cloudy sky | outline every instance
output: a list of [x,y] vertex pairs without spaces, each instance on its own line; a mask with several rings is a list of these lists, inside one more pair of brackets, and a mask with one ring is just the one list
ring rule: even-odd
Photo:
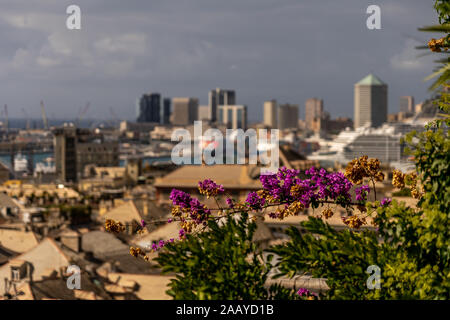
[[[353,84],[372,71],[389,85],[389,112],[397,112],[399,96],[412,94],[418,102],[428,97],[427,85],[423,80],[433,69],[433,57],[423,51],[417,51],[413,47],[425,43],[430,35],[417,31],[418,27],[438,22],[431,0],[170,0],[69,0],[2,0],[0,4],[0,105],[8,104],[10,116],[22,117],[22,107],[30,116],[40,117],[39,101],[43,98],[49,118],[75,118],[81,107],[88,101],[92,104],[86,118],[112,118],[110,108],[121,118],[134,119],[136,98],[144,92],[160,92],[164,97],[187,96],[198,97],[201,104],[207,104],[207,91],[216,87],[236,90],[238,104],[248,104],[251,120],[260,120],[263,100],[276,99],[281,103],[297,103],[301,106],[300,116],[304,118],[304,100],[316,96],[324,99],[325,108],[333,116],[353,116]],[[67,30],[66,25],[66,9],[71,3],[81,7],[81,30]],[[366,9],[372,3],[381,7],[381,30],[368,30],[366,26]]]

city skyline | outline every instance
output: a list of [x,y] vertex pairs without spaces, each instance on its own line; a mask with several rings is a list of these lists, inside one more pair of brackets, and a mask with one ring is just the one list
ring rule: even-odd
[[[200,105],[208,105],[208,91],[215,87],[236,89],[239,104],[248,105],[249,122],[262,121],[261,109],[264,101],[275,99],[281,104],[287,103],[303,105],[306,99],[316,96],[324,100],[324,107],[333,117],[353,115],[353,84],[367,74],[373,72],[389,85],[389,112],[398,111],[399,97],[409,95],[414,96],[417,104],[428,97],[427,84],[422,81],[432,67],[432,57],[409,52],[425,38],[416,28],[435,19],[435,13],[427,4],[417,1],[413,7],[410,1],[380,1],[382,30],[368,30],[365,25],[368,1],[312,2],[299,4],[294,1],[268,1],[241,3],[232,0],[226,7],[221,2],[193,1],[188,4],[177,2],[155,2],[146,5],[136,1],[129,1],[126,6],[117,1],[94,4],[84,1],[77,3],[82,11],[82,29],[78,31],[66,30],[65,25],[67,3],[56,5],[45,4],[34,10],[21,1],[7,1],[0,15],[3,39],[0,77],[6,83],[0,90],[3,104],[8,104],[10,117],[22,117],[21,108],[25,108],[30,117],[40,118],[39,100],[44,100],[49,118],[77,118],[76,110],[90,100],[89,118],[109,117],[111,107],[119,118],[133,120],[135,99],[147,92],[158,92],[165,97],[197,97]],[[305,117],[301,108],[300,119]]]

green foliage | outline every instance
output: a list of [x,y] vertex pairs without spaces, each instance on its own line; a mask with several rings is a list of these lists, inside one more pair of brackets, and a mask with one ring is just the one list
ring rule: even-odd
[[[438,211],[439,203],[431,206],[425,201],[418,210],[406,207],[404,203],[398,203],[394,201],[392,206],[378,209],[378,214],[375,220],[379,225],[380,234],[383,238],[385,245],[395,250],[395,254],[389,259],[383,268],[382,286],[386,286],[384,292],[378,292],[374,295],[379,298],[410,299],[450,299],[450,268],[449,264],[450,246],[450,234],[449,215],[448,211]],[[430,193],[425,193],[424,198],[431,197]]]
[[176,273],[176,278],[171,281],[167,293],[175,299],[283,299],[294,298],[294,292],[278,286],[273,286],[268,290],[264,286],[270,267],[270,262],[263,263],[262,256],[256,245],[252,240],[256,227],[256,223],[248,221],[248,214],[243,214],[237,221],[230,216],[226,219],[226,223],[220,225],[214,220],[209,221],[207,231],[194,235],[188,234],[184,241],[169,243],[160,253],[156,260],[164,273]]
[[[434,7],[438,15],[439,24],[437,25],[430,26],[419,28],[420,31],[431,32],[438,32],[445,33],[444,40],[444,46],[442,47],[447,48],[439,53],[448,55],[450,52],[448,49],[450,46],[450,2],[447,0],[436,0]],[[450,58],[444,58],[438,60],[440,66],[437,68],[433,74],[426,78],[426,80],[433,78],[439,76],[430,87],[431,90],[435,90],[444,85],[448,84],[448,80],[450,79]],[[422,47],[428,49],[428,45],[427,47]]]
[[281,260],[278,266],[280,272],[279,276],[284,275],[293,276],[297,274],[310,273],[314,277],[327,279],[327,283],[330,288],[321,298],[326,299],[363,299],[369,297],[370,291],[365,284],[368,276],[366,272],[367,267],[371,265],[382,265],[386,259],[383,255],[390,251],[379,243],[375,232],[367,230],[360,232],[346,231],[338,231],[319,218],[311,217],[301,224],[307,233],[300,233],[297,228],[291,227],[287,232],[291,239],[286,245],[280,245],[273,247],[271,251],[280,256]]
[[435,3],[434,7],[436,10],[438,14],[438,19],[440,24],[446,24],[450,23],[450,2],[447,0],[436,0]]
[[[398,203],[394,200],[390,207],[379,207],[374,223],[378,224],[379,232],[367,230],[358,232],[348,230],[337,231],[319,218],[311,218],[301,224],[307,233],[300,233],[297,228],[288,229],[288,234],[291,238],[287,245],[279,245],[272,248],[272,252],[281,257],[278,267],[281,275],[293,276],[299,274],[310,273],[314,277],[325,278],[330,289],[322,295],[321,299],[450,299],[450,269],[449,265],[450,245],[450,236],[449,213],[427,208],[424,204],[421,210],[408,207],[403,202]],[[369,275],[366,271],[369,265],[375,265],[381,268],[381,290],[369,290],[366,284]]]
[[411,196],[411,193],[410,188],[404,188],[399,191],[395,192],[392,193],[392,196],[397,197],[407,197]]
[[408,145],[408,150],[415,158],[417,172],[421,177],[423,188],[426,194],[421,200],[420,204],[424,203],[427,207],[437,205],[437,209],[446,212],[450,212],[450,203],[449,199],[450,189],[450,140],[449,138],[447,124],[443,124],[445,128],[440,127],[435,123],[427,128],[429,129],[419,134],[413,132],[408,134],[405,140]]

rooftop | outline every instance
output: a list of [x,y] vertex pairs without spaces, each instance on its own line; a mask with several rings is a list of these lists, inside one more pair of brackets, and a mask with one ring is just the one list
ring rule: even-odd
[[105,220],[108,219],[112,219],[116,221],[119,221],[123,223],[130,222],[134,220],[138,222],[142,219],[142,217],[134,202],[132,201],[127,201],[115,207],[109,211],[105,213],[101,218]]
[[157,275],[127,274],[123,273],[110,273],[108,276],[109,280],[118,284],[121,285],[126,282],[136,282],[139,288],[135,293],[137,297],[143,300],[167,300],[172,298],[166,294],[166,290],[169,290],[168,285],[172,277],[169,276]]
[[13,251],[19,253],[23,253],[35,247],[38,243],[36,236],[33,232],[29,231],[25,231],[6,229],[0,229],[0,242],[1,246],[5,248]]
[[355,84],[358,85],[384,85],[386,84],[373,74],[369,74],[357,83]]
[[[70,263],[68,258],[51,238],[46,238],[30,250],[14,258],[15,259],[29,262],[32,266],[32,275],[33,281],[38,281],[43,279],[43,275],[47,274],[49,269],[60,271],[60,268],[67,267]],[[0,279],[10,278],[11,274],[10,267],[10,263],[7,263],[0,267]],[[4,285],[5,285],[4,281],[0,281],[0,293],[3,293],[5,288]]]
[[166,187],[170,188],[174,187],[183,188],[198,188],[198,182],[207,179],[212,179],[217,183],[223,185],[225,189],[260,189],[260,181],[249,176],[251,165],[185,165],[162,178],[157,179],[155,183],[155,187]]

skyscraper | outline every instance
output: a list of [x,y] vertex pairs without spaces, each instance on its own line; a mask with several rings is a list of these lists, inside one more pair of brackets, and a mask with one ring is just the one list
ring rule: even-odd
[[209,118],[212,122],[217,120],[217,110],[218,106],[225,105],[236,105],[236,95],[234,90],[225,90],[218,88],[210,91],[208,97],[209,114]]
[[247,106],[243,105],[223,105],[219,107],[218,118],[218,122],[225,124],[231,129],[241,129],[246,130],[247,126]]
[[387,85],[379,79],[374,74],[370,74],[354,85],[354,124],[355,128],[361,127],[370,124],[371,127],[378,127],[387,121],[387,111],[388,107],[387,102]]
[[314,131],[314,123],[321,120],[323,116],[323,100],[321,99],[315,98],[311,98],[305,101],[305,119],[306,129]]
[[72,182],[76,182],[81,178],[86,166],[90,164],[94,164],[98,166],[119,166],[119,145],[117,141],[107,141],[103,135],[94,132],[88,129],[83,129],[65,125],[64,127],[57,128],[53,130],[54,136],[54,149],[56,173],[61,181]]
[[194,123],[198,118],[198,108],[199,104],[197,98],[181,97],[177,97],[172,99],[173,111],[172,125],[190,125]]
[[210,109],[208,105],[200,105],[198,111],[198,120],[205,121],[203,120],[208,120],[210,119],[210,115],[209,111]]
[[414,98],[411,96],[403,96],[401,97],[400,98],[400,106],[399,111],[402,112],[410,113],[414,113]]
[[169,98],[164,98],[163,101],[163,109],[162,120],[162,124],[168,124],[170,123],[171,107],[171,99]]
[[298,118],[299,106],[295,104],[283,104],[278,106],[278,129],[282,130],[287,129],[294,128],[298,128]]
[[151,93],[149,94],[143,94],[140,99],[137,100],[137,122],[153,122],[160,123],[161,98],[160,93]]
[[265,125],[274,129],[278,127],[278,121],[277,112],[278,114],[277,105],[277,101],[275,100],[268,100],[270,101],[265,101],[263,107],[264,125]]

